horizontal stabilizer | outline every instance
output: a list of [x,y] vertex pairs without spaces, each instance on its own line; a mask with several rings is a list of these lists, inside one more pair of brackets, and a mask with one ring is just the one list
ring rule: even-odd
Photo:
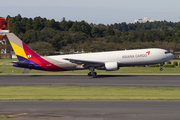
[[14,62],[10,62],[18,65],[35,65],[32,63],[23,62],[17,61],[12,61]]

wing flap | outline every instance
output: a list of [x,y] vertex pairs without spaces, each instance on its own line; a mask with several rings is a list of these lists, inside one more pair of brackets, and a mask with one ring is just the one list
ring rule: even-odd
[[83,65],[84,68],[95,67],[99,67],[104,65],[104,62],[96,61],[83,60],[75,59],[68,58],[64,58],[64,60],[67,60],[71,62],[72,63],[79,65]]

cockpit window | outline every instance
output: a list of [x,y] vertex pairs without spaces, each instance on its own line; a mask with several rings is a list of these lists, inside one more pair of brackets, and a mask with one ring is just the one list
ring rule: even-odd
[[164,53],[167,54],[171,52],[167,51]]

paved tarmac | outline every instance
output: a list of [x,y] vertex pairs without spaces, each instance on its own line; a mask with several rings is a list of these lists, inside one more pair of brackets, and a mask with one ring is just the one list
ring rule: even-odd
[[[180,101],[172,101],[142,100],[125,100],[115,101],[97,100],[79,101],[74,101],[0,101],[0,115],[9,115],[14,118],[7,119],[10,120],[43,120],[47,119],[54,120],[121,120],[180,120]],[[90,86],[130,86],[153,87],[180,87],[180,75],[99,75],[94,78],[83,75],[0,75],[0,86],[17,86],[21,85],[25,86],[36,85],[54,85],[58,86],[65,85]]]
[[36,85],[34,86],[41,85],[53,85],[60,86],[65,85],[84,86],[129,86],[152,87],[180,87],[180,75],[99,75],[96,77],[95,78],[86,76],[87,75],[0,75],[0,86],[29,86]]
[[101,101],[93,100],[91,101],[0,101],[0,114],[9,115],[10,115],[15,118],[13,118],[7,119],[10,120],[14,120],[12,119],[19,120],[33,120],[31,119],[40,120],[48,119],[55,120],[180,120],[180,101],[146,101],[138,100],[132,101],[128,100],[114,101]]

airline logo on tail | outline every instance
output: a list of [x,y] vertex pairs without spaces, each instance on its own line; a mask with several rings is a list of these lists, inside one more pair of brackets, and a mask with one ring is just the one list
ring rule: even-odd
[[26,56],[30,59],[32,56],[33,55],[28,55]]

